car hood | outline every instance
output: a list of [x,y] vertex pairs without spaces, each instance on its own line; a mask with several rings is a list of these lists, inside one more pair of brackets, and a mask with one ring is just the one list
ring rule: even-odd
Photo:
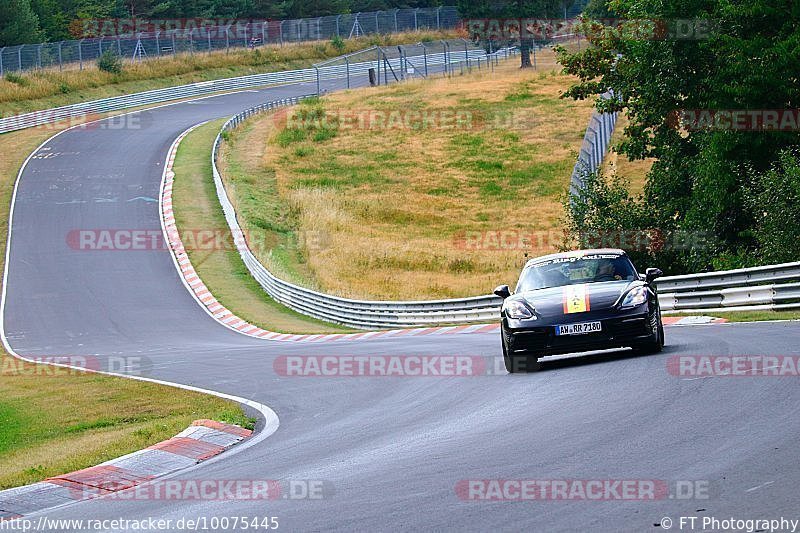
[[[560,287],[556,287],[527,291],[516,294],[511,298],[523,300],[540,315],[547,316],[560,315],[564,313],[564,304],[565,296],[570,287],[579,289],[581,288],[574,285]],[[620,281],[600,282],[583,284],[588,302],[588,311],[593,311],[611,308],[624,292],[637,285],[642,285],[642,281],[631,281],[624,280]]]

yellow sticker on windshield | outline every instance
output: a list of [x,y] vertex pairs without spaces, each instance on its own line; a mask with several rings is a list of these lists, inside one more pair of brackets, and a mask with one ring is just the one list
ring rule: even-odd
[[582,312],[586,312],[590,310],[590,303],[586,284],[580,285],[567,285],[563,287],[563,310],[565,314],[577,313]]

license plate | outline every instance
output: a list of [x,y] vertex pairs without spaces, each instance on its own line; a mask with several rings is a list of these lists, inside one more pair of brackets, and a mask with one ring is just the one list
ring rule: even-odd
[[600,320],[595,322],[579,323],[575,324],[561,325],[556,326],[556,335],[576,335],[600,332],[602,328]]

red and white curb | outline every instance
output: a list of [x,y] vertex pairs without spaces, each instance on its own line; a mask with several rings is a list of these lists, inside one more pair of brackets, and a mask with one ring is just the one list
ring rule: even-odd
[[184,137],[204,122],[191,127],[175,139],[168,153],[163,174],[160,199],[160,207],[163,229],[178,271],[185,285],[194,297],[216,321],[231,329],[248,336],[273,341],[311,342],[348,341],[401,336],[438,335],[466,333],[482,333],[499,329],[499,324],[480,324],[440,327],[427,327],[346,334],[292,334],[272,332],[251,324],[237,316],[219,302],[205,285],[191,263],[176,224],[173,208],[172,194],[175,175],[173,168],[177,150]]
[[92,467],[53,477],[41,482],[21,487],[0,491],[0,521],[24,517],[33,513],[79,501],[110,495],[185,469],[218,455],[251,435],[252,431],[237,426],[209,420],[196,420],[190,427],[173,437],[149,447]]

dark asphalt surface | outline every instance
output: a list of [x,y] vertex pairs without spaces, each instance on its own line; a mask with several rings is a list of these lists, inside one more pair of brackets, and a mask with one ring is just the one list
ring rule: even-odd
[[[282,531],[356,530],[653,531],[661,518],[688,515],[749,518],[799,518],[796,487],[800,479],[797,451],[800,430],[798,378],[770,377],[688,379],[669,375],[666,364],[670,355],[800,355],[798,322],[667,328],[665,353],[638,358],[623,352],[552,362],[539,374],[409,378],[280,378],[273,369],[274,358],[286,354],[463,355],[500,356],[498,333],[395,338],[309,345],[260,341],[242,336],[214,322],[187,293],[167,252],[76,251],[67,246],[66,233],[79,228],[159,229],[158,204],[141,198],[157,198],[166,153],[174,138],[194,123],[229,115],[263,101],[313,91],[309,85],[281,87],[210,98],[141,112],[140,129],[76,129],[54,138],[29,162],[19,185],[14,211],[4,322],[9,344],[21,355],[93,354],[101,359],[116,355],[145,357],[150,377],[236,394],[271,406],[280,418],[280,429],[261,444],[177,476],[182,479],[236,479],[323,480],[334,489],[322,500],[232,501],[88,501],[47,514],[53,518],[191,518],[219,516],[278,516]],[[575,501],[499,502],[461,501],[454,490],[458,480],[473,479],[658,479],[672,485],[686,479],[709,483],[709,499],[641,501]]]

